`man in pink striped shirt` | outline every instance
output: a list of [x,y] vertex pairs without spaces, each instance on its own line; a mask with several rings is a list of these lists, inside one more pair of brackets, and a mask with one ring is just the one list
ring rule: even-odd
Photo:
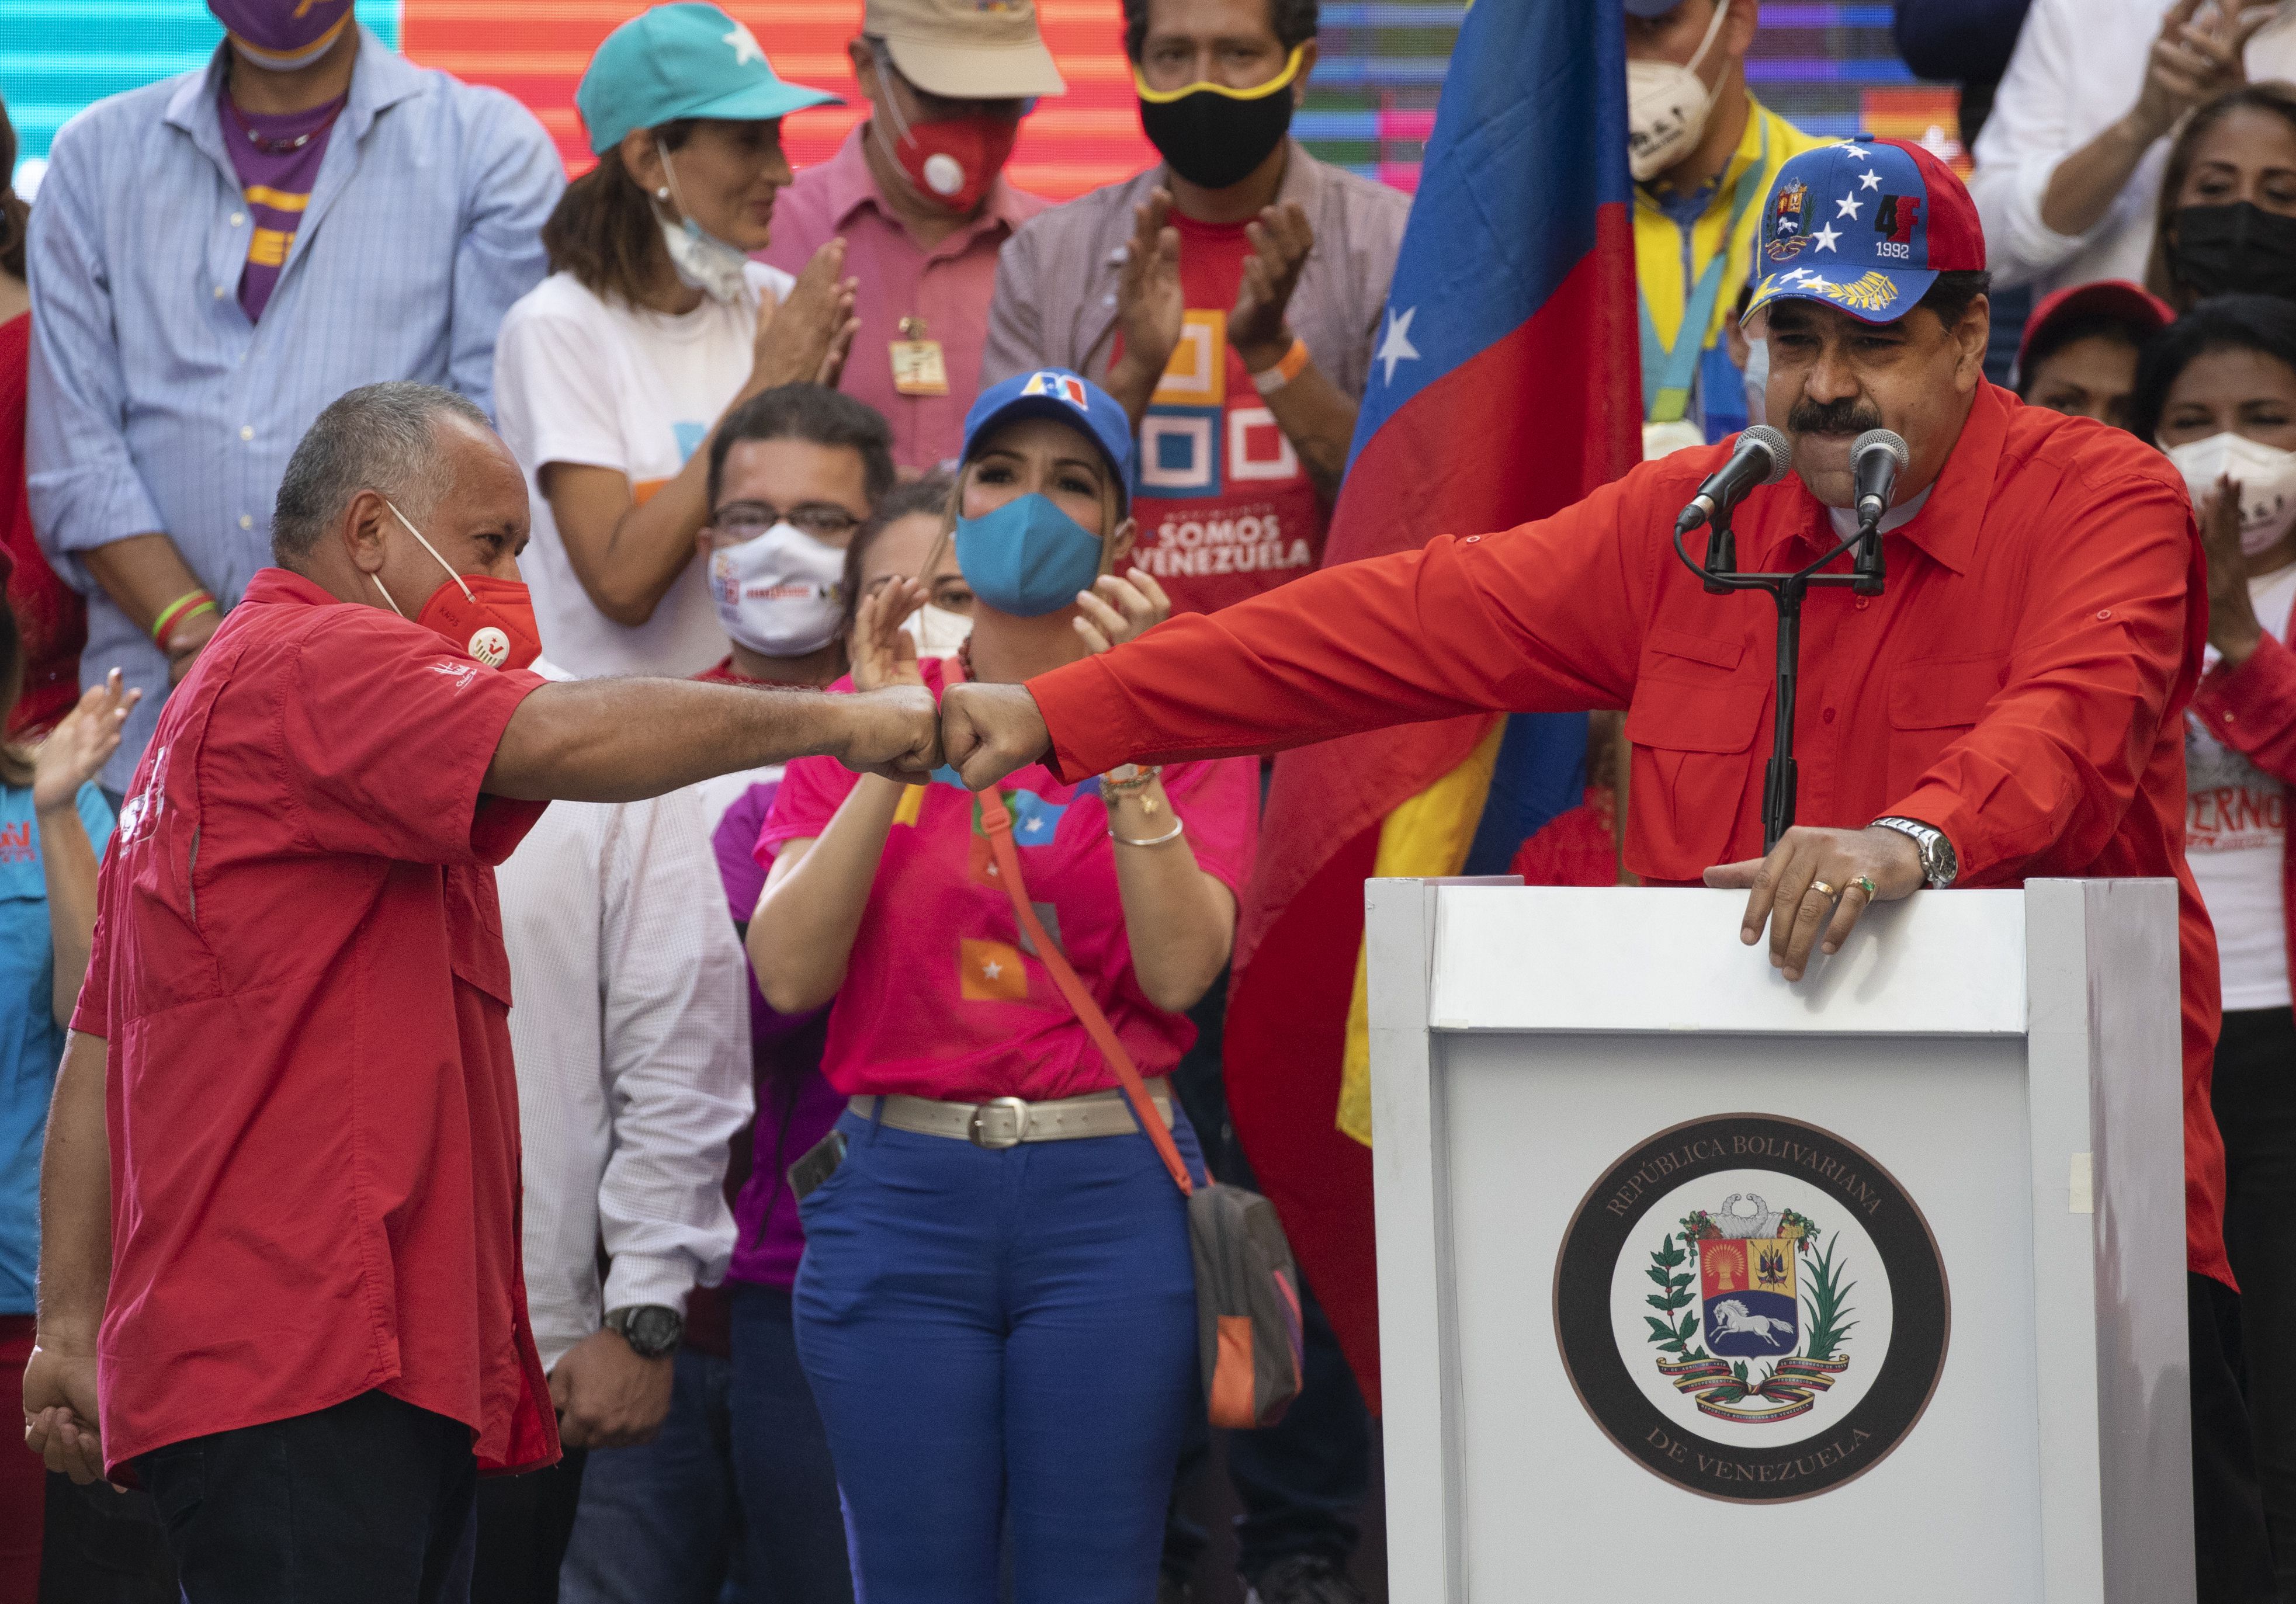
[[882,413],[892,426],[895,462],[906,472],[924,471],[957,454],[964,417],[976,395],[998,250],[1014,229],[1050,203],[1013,188],[1001,174],[1023,113],[1039,95],[1063,94],[1065,86],[1038,32],[1033,0],[868,0],[861,34],[847,48],[871,113],[829,160],[804,172],[777,200],[773,241],[761,258],[777,266],[801,267],[821,244],[840,234],[848,241],[847,272],[860,280],[856,308],[862,321],[840,387]]

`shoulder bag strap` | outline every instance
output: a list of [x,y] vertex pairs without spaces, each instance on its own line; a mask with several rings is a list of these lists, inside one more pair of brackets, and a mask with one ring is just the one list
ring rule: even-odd
[[1137,1069],[1100,1008],[1046,932],[1029,896],[1017,851],[1011,838],[1012,818],[1000,793],[992,788],[979,794],[981,824],[989,843],[998,877],[1006,890],[1019,922],[1055,984],[1117,1077],[1138,1122],[1184,1196],[1193,1195],[1193,1183],[1164,1118],[1158,1111]]

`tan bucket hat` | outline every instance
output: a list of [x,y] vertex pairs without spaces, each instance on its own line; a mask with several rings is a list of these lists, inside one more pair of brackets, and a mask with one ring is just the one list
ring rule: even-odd
[[1034,0],[866,0],[864,33],[884,39],[896,67],[912,84],[930,94],[958,99],[1013,99],[1063,94],[1066,86],[1039,32]]

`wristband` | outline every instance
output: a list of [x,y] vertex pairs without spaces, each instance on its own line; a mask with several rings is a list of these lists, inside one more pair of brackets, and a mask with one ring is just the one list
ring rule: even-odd
[[1250,375],[1254,387],[1263,395],[1270,395],[1295,380],[1309,363],[1311,356],[1304,340],[1295,336],[1292,345],[1275,365]]
[[169,603],[155,617],[150,632],[154,643],[166,652],[171,634],[187,618],[217,610],[217,605],[210,593],[201,586],[185,593]]

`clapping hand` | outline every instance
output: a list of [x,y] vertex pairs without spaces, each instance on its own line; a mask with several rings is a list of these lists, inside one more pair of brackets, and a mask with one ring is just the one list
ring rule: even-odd
[[2226,0],[2217,5],[2207,23],[2193,22],[2202,0],[2175,0],[2163,15],[2161,30],[2148,54],[2144,80],[2130,116],[2148,142],[2167,134],[2181,117],[2200,104],[2246,82],[2243,54],[2251,37],[2280,13],[2278,5],[2266,4],[2237,9]]
[[847,247],[841,237],[822,244],[796,278],[789,295],[776,306],[768,296],[760,305],[753,346],[752,389],[759,390],[788,383],[809,382],[835,387],[860,322],[854,313],[858,280],[842,276]]
[[866,692],[893,685],[922,686],[923,683],[914,641],[901,625],[927,601],[925,586],[912,577],[897,576],[862,597],[857,607],[848,646],[855,689]]
[[1091,591],[1078,593],[1074,626],[1091,654],[1102,654],[1137,636],[1170,616],[1171,605],[1168,596],[1152,575],[1136,567],[1128,576],[1104,575],[1096,579]]
[[2200,519],[2207,569],[2210,642],[2231,667],[2239,667],[2254,650],[2263,631],[2254,610],[2249,584],[2249,561],[2241,543],[2241,486],[2228,477],[2222,478],[2201,510]]
[[74,807],[80,787],[95,777],[119,746],[126,718],[143,696],[140,689],[123,692],[121,670],[111,668],[103,684],[89,689],[36,749],[32,798],[36,813],[44,814]]
[[1136,420],[1144,412],[1178,344],[1185,326],[1185,298],[1179,276],[1179,231],[1168,222],[1172,203],[1169,192],[1159,187],[1145,202],[1135,208],[1136,231],[1127,248],[1118,287],[1118,322],[1123,347],[1121,356],[1111,371],[1108,388]]
[[1292,337],[1285,321],[1288,306],[1314,244],[1313,230],[1303,207],[1296,200],[1265,208],[1245,231],[1253,253],[1245,259],[1236,302],[1228,317],[1228,342],[1252,372],[1261,372],[1281,361],[1291,347]]

